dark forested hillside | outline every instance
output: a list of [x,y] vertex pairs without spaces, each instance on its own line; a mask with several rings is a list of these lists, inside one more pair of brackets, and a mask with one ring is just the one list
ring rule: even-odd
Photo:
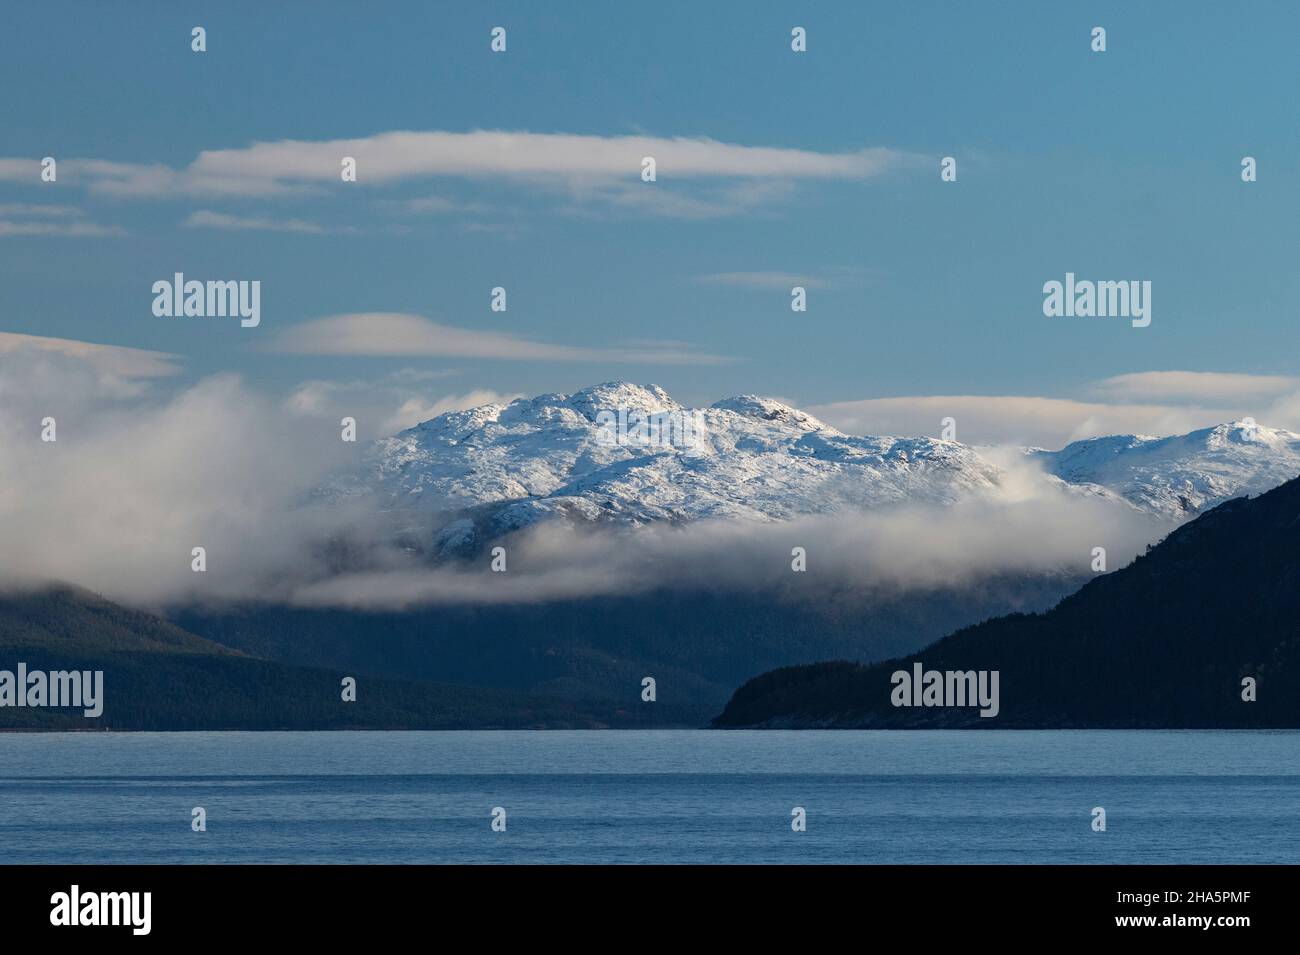
[[[1256,498],[1229,501],[1186,524],[1126,568],[1094,580],[1045,614],[1014,614],[963,629],[917,653],[868,667],[846,662],[779,669],[752,680],[739,689],[714,724],[721,727],[755,726],[1183,727],[1300,727],[1300,479]],[[981,718],[974,708],[893,706],[891,673],[910,669],[918,661],[928,670],[1000,671],[1000,712],[995,718]],[[1244,677],[1257,681],[1257,702],[1242,701]]]
[[[200,638],[150,614],[124,608],[82,590],[60,586],[33,593],[0,594],[0,670],[15,673],[20,662],[30,671],[103,670],[103,713],[94,719],[85,717],[81,709],[0,705],[0,729],[152,730],[563,727],[582,728],[609,725],[642,725],[645,714],[630,708],[623,714],[608,709],[597,714],[574,703],[540,695],[369,677],[352,671],[305,667],[254,658]],[[346,674],[358,679],[356,702],[343,703],[340,682]]]

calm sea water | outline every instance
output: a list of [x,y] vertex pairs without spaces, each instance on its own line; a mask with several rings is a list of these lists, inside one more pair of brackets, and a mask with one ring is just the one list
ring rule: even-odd
[[[795,732],[610,731],[602,732],[521,732],[0,734],[0,863],[318,863],[584,862],[721,863],[1202,863],[1300,863],[1300,733],[1239,731],[930,731]],[[1089,827],[1093,806],[1105,807],[1109,829],[1098,834]],[[492,832],[489,815],[496,805],[507,810],[507,831]],[[208,832],[191,832],[191,808],[206,808]],[[807,809],[807,832],[791,831],[791,808]]]

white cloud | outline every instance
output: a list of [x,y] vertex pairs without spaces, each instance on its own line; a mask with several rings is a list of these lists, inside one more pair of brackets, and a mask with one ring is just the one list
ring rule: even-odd
[[29,158],[0,158],[0,181],[41,183],[41,167],[39,159]]
[[[342,507],[323,514],[303,503],[321,475],[352,447],[338,440],[338,428],[316,431],[286,417],[233,376],[210,377],[170,398],[120,392],[87,375],[86,362],[65,354],[46,353],[33,363],[28,354],[0,353],[0,527],[0,580],[8,584],[54,580],[76,583],[116,598],[142,602],[246,596],[271,592],[277,579],[307,573],[320,564],[316,545],[348,526],[354,512]],[[57,418],[58,441],[41,442],[39,422],[47,415]],[[190,571],[191,548],[207,548],[208,573]]]
[[0,204],[0,237],[13,236],[25,236],[108,237],[126,235],[125,230],[116,226],[100,224],[86,219],[83,211],[76,206],[47,204],[20,204]]
[[79,359],[98,372],[126,379],[163,377],[179,374],[179,356],[155,351],[91,343],[83,341],[5,332],[0,332],[0,356],[16,356],[20,358],[24,352],[30,355],[49,353],[69,356]]
[[1205,402],[1254,402],[1274,398],[1300,390],[1300,378],[1291,376],[1182,371],[1150,371],[1114,376],[1097,382],[1088,390],[1097,397],[1110,400],[1198,401]]
[[352,313],[311,320],[286,328],[267,347],[271,350],[284,353],[315,355],[415,356],[476,358],[516,360],[708,365],[721,364],[729,360],[724,357],[670,348],[640,348],[618,349],[557,345],[527,340],[511,334],[442,325],[420,316],[401,313]]
[[[502,180],[568,197],[582,210],[597,205],[681,218],[704,218],[736,214],[787,194],[793,182],[804,180],[862,180],[915,161],[909,154],[881,147],[838,152],[727,143],[703,137],[606,136],[475,129],[469,132],[431,131],[392,131],[359,138],[320,141],[284,140],[202,152],[182,169],[159,164],[69,158],[60,163],[60,182],[86,186],[91,192],[120,198],[263,197],[319,195],[340,183],[341,159],[348,155],[357,161],[357,186],[364,188],[446,177],[474,180]],[[39,183],[39,167],[33,159],[0,159],[0,178]],[[407,212],[450,212],[449,199],[404,200]],[[656,159],[658,180],[652,185],[640,181],[642,158]],[[693,194],[681,187],[695,182]],[[473,211],[472,203],[456,210]]]
[[736,145],[705,138],[630,136],[618,137],[482,130],[465,133],[398,131],[357,139],[257,143],[247,148],[202,152],[187,171],[196,176],[252,178],[257,180],[323,182],[338,179],[341,156],[353,156],[358,162],[358,182],[381,183],[436,176],[455,176],[472,178],[556,176],[575,179],[639,178],[643,156],[654,156],[660,177],[864,178],[881,174],[900,157],[898,153],[880,148],[844,153],[821,153],[810,150]]
[[1262,425],[1300,432],[1300,377],[1181,371],[1151,371],[1114,376],[1089,384],[1083,391],[1097,401],[1031,396],[934,395],[863,399],[810,406],[804,409],[843,431],[860,434],[939,435],[944,416],[957,419],[957,439],[968,444],[1014,444],[1058,448],[1071,441],[1108,434],[1175,435],[1251,416]]
[[34,236],[99,237],[112,237],[126,235],[125,229],[118,227],[85,222],[70,223],[26,222],[21,223],[0,221],[0,235],[5,237],[20,236],[30,237]]
[[790,180],[751,180],[702,183],[698,181],[691,183],[690,193],[680,189],[681,181],[657,182],[654,189],[639,181],[607,180],[578,181],[571,179],[565,183],[566,192],[572,202],[567,211],[574,214],[588,216],[608,215],[608,210],[634,212],[662,217],[695,220],[725,217],[749,213],[764,205],[789,196],[795,190]]
[[[943,417],[956,418],[956,439],[967,444],[1011,444],[1059,448],[1071,441],[1108,434],[1146,434],[1161,435],[1183,433],[1243,416],[1230,408],[1149,404],[1112,404],[1030,396],[953,396],[915,396],[871,399],[808,406],[807,411],[840,430],[857,434],[940,436]],[[1260,417],[1260,423],[1271,423]]]
[[350,232],[355,230],[347,229],[327,228],[317,223],[294,218],[280,219],[265,217],[252,217],[231,215],[207,210],[199,210],[190,214],[183,223],[186,227],[199,228],[212,228],[230,231],[266,231],[321,235],[333,232]]
[[291,183],[272,178],[250,177],[197,170],[194,166],[179,170],[157,163],[142,164],[90,159],[68,159],[60,163],[59,176],[62,183],[83,186],[93,193],[118,198],[172,198],[189,196],[262,198],[308,194],[320,188],[301,182]]
[[793,286],[802,286],[809,289],[817,289],[826,287],[825,280],[811,275],[778,271],[754,271],[750,272],[730,272],[714,273],[697,276],[695,281],[701,284],[718,285],[758,290],[783,290],[788,292]]
[[376,200],[375,206],[387,211],[407,215],[441,215],[459,213],[476,213],[488,211],[489,207],[476,203],[461,203],[436,194],[406,199],[386,199]]
[[342,382],[317,380],[303,383],[292,391],[285,403],[286,410],[295,415],[318,417],[336,421],[347,415],[356,419],[362,440],[394,434],[444,413],[489,404],[505,404],[522,395],[515,393],[503,393],[488,389],[474,389],[459,394],[433,393],[433,385],[455,372],[432,372],[404,369],[384,376],[378,380],[357,380]]
[[0,217],[29,215],[44,218],[57,218],[80,217],[83,213],[78,207],[67,205],[23,204],[0,204]]

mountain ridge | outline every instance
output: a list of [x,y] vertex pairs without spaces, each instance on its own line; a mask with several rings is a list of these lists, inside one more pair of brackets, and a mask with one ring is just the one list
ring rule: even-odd
[[[988,458],[986,449],[931,437],[850,436],[785,403],[751,394],[725,398],[703,408],[686,408],[660,387],[613,380],[569,394],[547,394],[445,413],[369,445],[357,470],[334,476],[319,492],[325,499],[370,498],[386,510],[408,515],[439,557],[465,554],[491,540],[551,519],[636,526],[713,519],[779,522],[805,516],[915,504],[949,506],[966,499],[995,498],[1005,490],[1006,469]],[[1071,493],[1094,495],[1163,520],[1180,521],[1241,493],[1260,493],[1300,473],[1300,435],[1242,420],[1168,437],[1122,435],[1083,439],[1056,451],[1023,447],[1020,457]]]

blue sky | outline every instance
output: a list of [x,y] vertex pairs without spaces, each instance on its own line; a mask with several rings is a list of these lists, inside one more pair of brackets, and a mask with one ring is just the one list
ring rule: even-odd
[[[1268,412],[1295,389],[1299,125],[1294,120],[1294,45],[1300,14],[1293,5],[960,3],[349,4],[29,4],[8,10],[0,77],[4,98],[0,167],[0,330],[176,354],[174,384],[235,370],[256,386],[287,393],[305,381],[367,382],[414,369],[431,407],[441,394],[566,392],[611,377],[658,383],[687,403],[754,391],[814,407],[885,398],[1015,395],[1094,403],[1192,405],[1196,414]],[[1041,286],[1070,270],[1085,278],[1151,280],[1153,323],[1142,330],[1120,320],[1044,318]],[[262,325],[250,330],[231,320],[155,318],[150,285],[180,270],[189,278],[261,280]],[[377,313],[416,316],[433,323],[408,354],[302,354],[311,321]],[[641,183],[634,140],[709,140],[696,167],[681,174],[663,161],[656,184]],[[494,148],[476,130],[533,134],[495,166],[447,171],[443,144],[473,157]],[[376,176],[377,136],[395,131],[450,135],[409,146],[414,170]],[[337,139],[363,143],[357,183],[311,168]],[[906,429],[912,422],[865,405],[858,430]],[[61,161],[59,183],[39,183],[35,161],[49,154]],[[809,284],[808,312],[790,312],[790,276]],[[248,147],[290,141],[285,168]],[[940,182],[939,157],[958,158],[958,182]],[[808,53],[790,52],[790,27],[808,29]],[[1240,181],[1242,156],[1259,160],[1259,182]],[[508,312],[489,310],[490,289],[508,288]],[[208,52],[190,51],[190,27],[206,27]],[[489,30],[507,28],[507,53],[489,51]],[[1108,52],[1091,52],[1089,31],[1107,28]]]

